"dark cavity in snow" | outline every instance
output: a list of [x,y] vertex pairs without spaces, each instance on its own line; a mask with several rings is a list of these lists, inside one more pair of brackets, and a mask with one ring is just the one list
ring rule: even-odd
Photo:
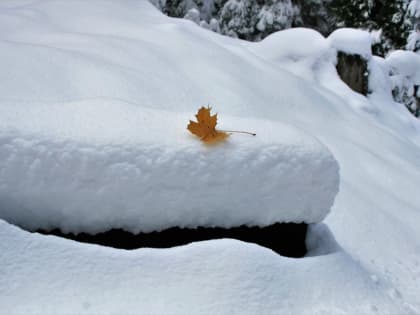
[[366,96],[368,93],[368,65],[366,60],[359,55],[347,54],[343,52],[338,52],[337,59],[337,66],[336,64],[337,71],[341,79],[354,91]]
[[306,254],[307,250],[305,242],[307,231],[307,224],[303,223],[299,224],[291,223],[279,223],[265,227],[253,227],[243,226],[231,228],[219,228],[199,227],[194,229],[174,227],[157,232],[133,234],[119,229],[114,229],[106,232],[93,235],[82,233],[76,235],[71,233],[66,234],[57,229],[49,231],[43,230],[38,230],[39,233],[58,236],[85,243],[90,243],[122,249],[134,249],[146,247],[153,248],[168,248],[187,244],[193,242],[226,238],[230,238],[257,244],[271,249],[280,255],[297,258],[302,257]]

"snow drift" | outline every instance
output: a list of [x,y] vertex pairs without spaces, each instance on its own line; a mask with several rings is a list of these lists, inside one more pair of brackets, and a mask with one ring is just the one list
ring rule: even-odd
[[[27,233],[0,220],[0,259],[1,265],[0,300],[1,314],[114,314],[118,313],[133,314],[233,314],[253,314],[261,312],[265,314],[277,314],[282,308],[293,314],[333,313],[338,309],[344,313],[353,314],[355,310],[364,313],[394,313],[399,311],[384,291],[389,290],[386,285],[370,279],[370,275],[342,252],[327,256],[299,260],[282,257],[265,248],[233,240],[222,240],[202,242],[166,250],[146,249],[131,251],[118,250],[92,245],[83,245],[55,237]],[[345,295],[352,291],[351,301],[360,301],[356,306],[345,299],[330,299],[333,292]],[[300,303],[290,303],[296,299]]]

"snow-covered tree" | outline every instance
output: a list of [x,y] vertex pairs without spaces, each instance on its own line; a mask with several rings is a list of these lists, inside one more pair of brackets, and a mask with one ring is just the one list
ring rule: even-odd
[[299,8],[289,0],[262,0],[258,1],[250,0],[229,0],[222,6],[219,18],[220,32],[227,35],[240,38],[254,41],[262,39],[273,32],[291,27],[300,23]]
[[334,19],[329,15],[328,6],[331,0],[295,0],[296,4],[300,9],[300,16],[302,21],[302,25],[309,28],[315,29],[321,33],[327,35],[332,32],[335,28]]
[[184,18],[192,21],[196,23],[196,24],[200,24],[200,12],[195,8],[191,8],[186,14],[184,17]]
[[196,12],[190,10],[195,10],[199,13],[200,21],[203,20],[209,22],[213,16],[217,15],[217,13],[220,9],[220,3],[227,1],[225,0],[150,0],[153,4],[163,12],[168,15],[174,17],[178,17],[182,18],[185,17],[190,19]]
[[291,2],[291,0],[284,0],[280,1],[272,0],[267,1],[259,8],[258,19],[256,26],[258,33],[256,37],[257,40],[261,39],[274,32],[280,30],[289,28],[299,23],[300,23],[300,11],[298,7]]
[[[150,0],[153,4],[167,15],[175,17],[182,17],[191,20],[205,28],[227,35],[253,41],[260,40],[273,32],[291,27],[297,25],[301,25],[300,13],[299,6],[293,3],[292,0],[185,0]],[[322,1],[320,0],[309,0],[312,1]]]
[[406,49],[416,52],[420,54],[420,0],[411,0],[408,7],[407,14],[409,18],[409,21],[411,25],[411,29],[410,33],[408,37]]
[[[315,29],[324,35],[328,35],[338,27],[348,27],[368,29],[381,35],[380,40],[374,47],[374,54],[384,55],[391,50],[405,47],[410,26],[413,26],[410,34],[408,47],[412,50],[419,50],[419,40],[418,23],[419,17],[419,0],[150,0],[161,10],[169,16],[187,18],[207,29],[230,36],[252,41],[257,41],[262,39],[274,32],[296,26],[302,26]],[[409,1],[410,14],[409,20],[406,13]]]
[[220,28],[219,21],[217,19],[213,18],[212,17],[209,23],[209,27],[211,31],[212,30],[214,32],[220,33]]
[[[420,55],[420,0],[410,0],[408,6],[407,11],[408,23],[410,26],[410,32],[407,39],[406,49],[414,52]],[[404,83],[400,88],[394,89],[394,94],[397,98],[401,98],[401,100],[409,109],[415,116],[420,117],[420,87],[419,82],[413,82],[413,78],[408,77],[404,79]]]
[[414,85],[412,78],[402,75],[395,74],[391,72],[391,79],[393,83],[393,91],[392,91],[395,102],[403,103],[408,109],[411,112],[418,118],[420,115],[420,110],[418,100],[420,96],[418,94],[419,90],[419,86]]
[[335,20],[334,23],[336,27],[345,27],[362,28],[370,30],[382,30],[382,42],[378,44],[374,47],[374,52],[379,55],[383,55],[390,50],[404,47],[408,29],[405,23],[406,0],[332,0],[328,7],[331,18]]
[[253,35],[255,32],[255,27],[258,13],[255,2],[251,0],[228,0],[223,7],[221,11],[219,20],[221,33],[231,36],[251,40]]

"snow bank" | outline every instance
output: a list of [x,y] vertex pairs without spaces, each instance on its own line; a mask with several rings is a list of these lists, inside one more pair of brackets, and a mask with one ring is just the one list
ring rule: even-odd
[[[337,314],[337,310],[345,314],[396,314],[401,311],[389,296],[389,287],[351,261],[345,253],[340,252],[326,256],[299,260],[282,257],[267,249],[255,245],[232,240],[207,241],[165,250],[149,249],[127,251],[77,243],[59,238],[26,233],[0,220],[0,257],[1,267],[0,298],[1,312],[5,314],[105,314],[258,314],[277,314],[281,313],[300,314]],[[351,303],[347,297],[351,291]]]
[[209,226],[232,227],[244,224],[265,226],[278,222],[319,222],[328,214],[338,190],[338,165],[328,150],[316,140],[292,127],[264,120],[241,119],[220,115],[221,127],[252,130],[258,136],[233,135],[222,145],[206,146],[186,130],[188,119],[193,118],[193,113],[177,113],[148,109],[120,102],[102,100],[50,105],[32,105],[28,107],[1,104],[0,112],[0,217],[30,229],[58,227],[67,232],[97,232],[118,228],[138,233],[178,226],[183,227]]
[[359,30],[348,28],[343,28],[335,31],[329,35],[328,39],[330,43],[331,47],[335,48],[336,50],[350,54],[354,54],[359,55],[367,59],[371,58],[372,52],[371,48],[372,44],[372,36],[368,31]]
[[259,43],[248,43],[247,48],[253,53],[276,65],[281,65],[282,68],[307,79],[314,79],[314,68],[319,67],[319,63],[334,61],[335,53],[330,48],[329,44],[321,34],[314,30],[302,28],[294,28],[271,34]]

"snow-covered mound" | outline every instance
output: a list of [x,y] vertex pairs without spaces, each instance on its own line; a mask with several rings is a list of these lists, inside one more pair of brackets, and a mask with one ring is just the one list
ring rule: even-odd
[[81,102],[50,105],[33,105],[28,108],[17,104],[0,103],[0,217],[30,229],[58,227],[67,232],[88,232],[93,233],[119,228],[137,233],[163,229],[175,226],[186,227],[208,226],[231,227],[247,224],[264,226],[280,222],[320,222],[329,212],[338,189],[338,165],[328,150],[316,140],[293,127],[267,121],[220,116],[224,126],[255,131],[257,136],[232,135],[224,144],[205,146],[185,129],[188,121],[194,114],[171,112],[145,108],[116,101],[90,100]]
[[[41,314],[46,315],[69,314],[253,314],[278,314],[282,310],[291,314],[337,314],[337,309],[341,313],[356,314],[397,314],[399,310],[386,292],[392,290],[362,268],[341,251],[325,257],[315,257],[299,260],[282,257],[265,248],[233,240],[222,240],[202,242],[167,250],[149,249],[126,251],[91,245],[81,245],[71,241],[24,232],[0,220],[0,260],[1,264],[0,296],[1,314]],[[344,298],[352,291],[351,300]]]
[[[318,58],[329,53],[329,46],[324,37],[315,30],[303,28],[295,28],[273,33],[260,42],[256,43],[249,42],[250,49],[260,56],[264,56],[264,58],[277,62],[281,62],[285,59],[289,59],[291,61],[298,61],[302,59],[311,58],[313,59]],[[285,43],[289,44],[285,48],[285,45],[280,45],[280,43]]]
[[321,34],[312,29],[298,28],[294,28],[271,34],[259,43],[251,42],[246,44],[247,48],[256,55],[276,65],[281,65],[283,69],[287,69],[290,72],[309,79],[314,79],[314,68],[319,67],[321,62],[330,62],[335,59],[335,55],[329,44]]
[[[269,55],[256,48],[265,42],[250,44],[209,32],[188,21],[167,18],[144,0],[62,0],[26,1],[4,0],[0,2],[0,106],[8,118],[0,118],[8,133],[3,139],[11,143],[11,134],[15,134],[13,145],[2,147],[0,154],[18,149],[25,153],[37,147],[36,152],[57,162],[65,175],[45,169],[46,161],[34,162],[34,155],[15,156],[16,167],[2,159],[1,164],[14,172],[1,182],[0,189],[12,193],[8,186],[39,182],[45,170],[60,182],[73,170],[81,174],[81,163],[70,164],[63,170],[63,161],[88,161],[86,173],[93,172],[105,162],[119,161],[111,172],[127,172],[127,178],[110,178],[106,183],[130,181],[133,175],[124,169],[124,162],[136,163],[132,154],[144,150],[138,145],[144,139],[129,122],[138,119],[135,114],[122,126],[121,118],[133,107],[133,113],[165,111],[168,117],[180,117],[178,132],[184,133],[187,122],[201,105],[209,103],[219,112],[221,128],[241,128],[259,133],[256,138],[233,135],[225,145],[237,148],[253,143],[263,148],[263,133],[275,144],[289,138],[281,136],[290,125],[317,139],[331,151],[340,168],[340,191],[325,222],[333,234],[319,234],[316,228],[310,226],[308,242],[327,239],[312,255],[299,260],[287,259],[254,245],[229,241],[214,241],[166,250],[123,251],[91,246],[23,232],[7,223],[0,224],[0,311],[8,314],[127,313],[153,312],[158,313],[223,313],[420,314],[420,218],[418,189],[420,181],[420,124],[403,105],[393,102],[385,66],[376,57],[369,60],[375,76],[368,99],[354,92],[338,78],[333,62],[320,53],[318,58],[300,53],[296,63],[291,57],[298,42],[285,42],[273,35],[270,45],[277,52]],[[20,215],[35,219],[34,211],[59,199],[53,192],[47,197],[38,200],[33,208],[28,196],[14,197],[14,208],[25,199],[25,209]],[[80,108],[68,116],[61,136],[53,124],[50,114],[54,112],[59,125],[67,108]],[[88,112],[101,118],[91,127],[77,116]],[[85,152],[82,156],[52,156],[67,144],[71,153]],[[196,150],[205,150],[191,135],[182,134]],[[44,171],[24,173],[16,170],[30,165]],[[250,191],[244,191],[237,210],[248,207],[246,196]],[[84,178],[80,188],[93,187],[94,178]],[[99,126],[103,118],[103,135],[86,132]],[[315,34],[311,42],[322,48],[322,38]],[[79,118],[74,131],[66,127],[74,117]],[[310,37],[309,32],[297,31],[296,38]],[[325,40],[328,53],[335,52],[329,40]],[[113,202],[123,205],[125,192],[121,191],[122,196]],[[231,151],[220,146],[224,160]],[[2,195],[1,204],[11,203],[7,196]],[[25,188],[26,192],[39,192],[37,187]],[[305,144],[317,143],[304,136]],[[259,175],[258,182],[264,188],[265,181]],[[95,166],[88,159],[98,156]],[[105,154],[107,146],[116,155]],[[133,195],[137,187],[130,187],[128,192]],[[250,130],[272,126],[270,130]],[[41,154],[42,142],[46,151]]]

